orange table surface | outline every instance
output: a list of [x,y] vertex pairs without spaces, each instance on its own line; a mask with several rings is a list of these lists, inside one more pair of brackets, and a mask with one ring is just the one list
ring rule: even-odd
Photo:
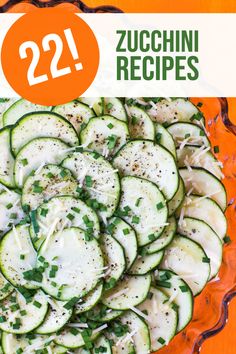
[[231,301],[229,305],[229,315],[228,322],[223,330],[215,336],[214,336],[210,338],[204,342],[202,347],[201,354],[235,354],[236,352],[236,335],[235,337],[236,329],[236,297],[231,300]]

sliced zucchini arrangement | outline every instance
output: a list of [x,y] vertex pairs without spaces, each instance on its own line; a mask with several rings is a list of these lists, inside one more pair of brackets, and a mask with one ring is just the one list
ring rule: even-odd
[[106,354],[149,354],[167,345],[176,334],[185,328],[192,318],[194,297],[199,294],[210,280],[217,276],[222,260],[223,243],[226,238],[227,222],[224,213],[227,206],[226,192],[221,180],[223,176],[221,163],[216,157],[219,147],[212,147],[204,125],[204,117],[198,107],[185,98],[80,98],[68,103],[53,107],[46,107],[33,104],[23,99],[0,99],[1,128],[0,133],[1,152],[0,157],[0,312],[1,351],[6,354],[57,353]]

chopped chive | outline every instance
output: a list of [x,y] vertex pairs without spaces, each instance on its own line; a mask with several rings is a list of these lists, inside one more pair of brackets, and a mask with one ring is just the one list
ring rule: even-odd
[[137,199],[135,205],[136,206],[138,207],[139,206],[142,199],[142,197],[141,197]]
[[160,141],[162,137],[162,133],[158,132],[156,135],[156,141],[159,142],[160,142]]
[[224,243],[229,244],[231,242],[231,238],[227,235],[223,238]]
[[57,283],[53,281],[52,280],[51,284],[53,287],[57,287]]
[[95,348],[94,352],[95,350],[95,353],[106,353],[107,352],[107,348],[103,346],[98,346],[100,347]]
[[116,279],[112,277],[109,281],[105,283],[104,287],[106,290],[110,289],[114,287],[116,283]]
[[82,153],[84,151],[83,147],[76,147],[75,150],[75,152],[80,153]]
[[137,216],[133,216],[132,219],[132,223],[139,224],[140,220],[141,219]]
[[151,242],[152,241],[156,240],[156,238],[154,234],[150,234],[149,236],[148,234],[148,238]]
[[186,135],[185,133],[185,139],[189,138],[191,136],[188,132]]
[[48,172],[46,176],[48,176],[46,177],[52,179],[54,176],[50,171],[49,174]]
[[71,221],[76,217],[72,214],[70,212],[69,215],[68,213],[66,217]]
[[33,188],[33,192],[36,193],[42,193],[43,191],[43,187],[42,187],[38,185],[34,185]]
[[72,299],[67,302],[64,306],[64,308],[68,310],[72,309],[77,302],[78,302],[79,298],[75,297],[72,298]]
[[164,288],[171,288],[171,283],[170,282],[158,280],[156,283],[156,285]]
[[36,217],[36,210],[33,210],[30,214],[32,223],[33,225],[34,232],[37,234],[39,231],[39,227]]
[[28,211],[29,213],[30,207],[30,206],[26,204],[23,204],[22,207],[23,211],[27,213]]
[[27,311],[25,310],[20,310],[20,314],[21,316],[25,316],[27,313]]
[[167,280],[171,278],[171,273],[165,272],[164,273],[160,275],[160,279],[163,280]]
[[214,153],[219,153],[219,146],[214,146],[214,147],[213,150],[214,148]]
[[110,101],[106,106],[107,110],[111,110],[113,107],[113,105]]
[[23,272],[23,278],[26,280],[40,282],[42,282],[42,277],[43,279],[42,273],[36,268],[34,268],[34,269]]
[[179,309],[179,306],[177,304],[173,303],[172,305],[172,309],[176,311],[176,313]]
[[20,306],[18,304],[14,304],[10,306],[11,311],[15,312],[16,311],[20,309]]
[[48,213],[48,209],[46,209],[42,208],[40,214],[41,216],[46,217]]
[[205,136],[205,132],[201,129],[199,135],[201,136]]
[[11,209],[13,206],[13,204],[11,203],[7,204],[6,207],[7,209]]
[[127,228],[125,229],[123,229],[123,233],[124,235],[128,235],[130,232],[131,231]]
[[68,174],[68,172],[64,169],[60,172],[60,176],[63,178],[67,176]]
[[148,292],[147,298],[150,300],[152,299],[154,294],[152,292]]
[[161,344],[163,345],[167,342],[161,337],[159,337],[157,341]]
[[97,160],[100,156],[101,155],[97,152],[95,150],[92,154],[93,158]]
[[200,112],[199,112],[195,114],[190,118],[191,121],[195,120],[199,121],[203,118],[203,114]]
[[117,142],[118,137],[116,135],[112,135],[107,138],[108,144],[108,149],[110,150],[114,149]]
[[184,285],[183,286],[179,286],[179,287],[181,291],[182,292],[184,292],[182,293],[188,292],[188,286]]
[[20,257],[21,260],[24,260],[25,259],[25,255],[23,254],[21,254]]
[[210,263],[210,259],[207,257],[203,257],[202,260],[203,263]]
[[21,162],[22,165],[24,166],[28,165],[28,160],[26,159],[22,159]]
[[75,328],[70,328],[70,333],[74,335],[75,336],[80,332]]
[[126,101],[126,102],[128,106],[132,105],[134,103],[134,99],[131,98]]
[[17,213],[11,213],[10,215],[10,219],[14,220],[17,219]]
[[80,213],[80,209],[76,207],[72,207],[71,210],[77,213]]
[[133,125],[137,124],[138,120],[139,119],[135,116],[132,116],[131,119],[131,124]]
[[162,210],[160,209],[164,208],[164,204],[161,202],[159,202],[156,206],[157,210]]
[[23,349],[21,348],[19,348],[16,350],[16,354],[22,354],[23,353]]
[[33,303],[34,306],[38,308],[41,308],[42,306],[43,305],[39,302],[35,300]]
[[92,180],[91,176],[85,176],[85,183],[87,187],[92,187]]
[[115,126],[111,123],[110,123],[106,126],[110,129],[111,129]]
[[203,103],[202,102],[198,102],[197,105],[197,107],[202,107]]
[[38,258],[38,261],[42,263],[46,260],[45,259],[44,257],[40,255]]

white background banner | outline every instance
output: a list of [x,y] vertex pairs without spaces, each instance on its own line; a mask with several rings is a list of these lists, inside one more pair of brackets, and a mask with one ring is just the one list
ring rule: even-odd
[[[236,96],[236,14],[79,14],[80,17],[86,21],[93,31],[98,41],[100,52],[100,62],[98,72],[94,81],[90,87],[84,94],[84,96],[148,96],[152,97],[156,96],[161,97],[170,96],[174,97],[185,96]],[[174,71],[168,76],[168,80],[155,80],[147,81],[143,79],[132,81],[117,80],[116,56],[120,54],[129,56],[133,55],[142,57],[150,54],[139,51],[132,53],[116,53],[116,48],[119,37],[116,32],[118,30],[146,30],[150,31],[155,30],[164,31],[175,30],[195,30],[199,31],[199,52],[192,54],[197,56],[199,60],[198,68],[199,72],[199,79],[192,81],[188,80],[182,81],[176,81],[174,78]],[[7,31],[14,21],[19,18],[20,14],[0,14],[0,47]],[[0,66],[0,97],[11,97],[16,95],[7,82]],[[175,56],[175,53],[166,53],[162,54]],[[183,55],[193,55],[190,53],[183,53]],[[155,53],[156,57],[163,53]]]

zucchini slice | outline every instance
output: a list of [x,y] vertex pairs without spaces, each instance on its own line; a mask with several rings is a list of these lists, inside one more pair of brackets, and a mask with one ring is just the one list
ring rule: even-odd
[[151,119],[146,112],[142,109],[136,106],[127,106],[129,129],[130,135],[132,139],[145,139],[154,140],[155,138],[155,128],[153,123]]
[[0,129],[3,128],[3,115],[6,110],[14,103],[20,99],[18,98],[0,98]]
[[51,112],[36,112],[25,115],[21,118],[11,130],[11,147],[14,155],[17,155],[21,148],[27,144],[30,141],[34,139],[44,137],[55,138],[59,138],[66,143],[71,146],[75,146],[79,144],[78,136],[73,126],[63,117],[55,113]]
[[81,97],[77,98],[77,101],[81,102],[87,105],[91,109],[93,109],[97,116],[104,114],[103,109],[104,111],[103,99],[100,97],[88,97],[90,98],[84,97]]
[[175,159],[177,158],[175,144],[173,139],[171,135],[166,128],[163,127],[163,125],[156,123],[155,124],[155,137],[156,142],[165,148],[172,154]]
[[121,323],[128,326],[130,334],[132,334],[132,338],[134,345],[136,354],[146,354],[150,353],[150,335],[148,327],[146,323],[135,313],[131,311],[127,311],[120,318]]
[[187,146],[184,146],[181,150],[181,148],[177,149],[177,153],[178,167],[188,167],[191,171],[191,167],[200,167],[205,169],[214,175],[219,179],[223,178],[225,176],[222,174],[221,167],[220,169],[221,163],[217,161],[213,154],[209,151],[209,147],[205,148],[204,146],[200,147],[190,146],[191,145]]
[[168,215],[168,211],[164,197],[155,184],[145,179],[131,176],[121,178],[121,187],[122,191],[121,196],[118,213],[123,217],[125,221],[131,225],[137,234],[138,245],[141,246],[148,244],[158,238],[164,229]]
[[41,349],[42,351],[46,349],[49,352],[50,349],[52,354],[63,354],[67,352],[67,349],[64,347],[56,345],[51,341],[56,337],[52,335],[50,336],[46,336],[34,334],[34,336],[21,335],[17,335],[5,332],[3,332],[2,337],[2,344],[3,350],[5,354],[16,354],[20,353],[29,354]]
[[40,334],[49,334],[54,333],[61,329],[69,320],[72,315],[73,311],[72,309],[66,309],[64,306],[66,303],[62,301],[59,301],[49,297],[47,297],[48,305],[49,303],[49,308],[46,316],[43,322],[35,331],[35,333]]
[[165,228],[163,232],[158,239],[157,239],[143,248],[144,252],[144,253],[151,254],[155,253],[161,250],[170,244],[170,243],[173,239],[177,229],[177,225],[176,220],[174,217],[170,217],[167,222],[168,224]]
[[133,263],[136,258],[138,250],[137,249],[137,241],[136,234],[134,230],[130,225],[120,218],[116,217],[109,220],[109,224],[107,227],[107,231],[109,231],[114,238],[121,244],[124,250],[126,262],[126,270],[127,270],[131,267]]
[[204,119],[201,113],[196,106],[187,99],[181,98],[175,99],[163,99],[159,100],[156,104],[152,104],[150,109],[146,110],[151,117],[153,121],[163,124],[169,125],[176,122],[188,122],[193,123],[198,125],[202,123],[199,122],[204,122]]
[[206,284],[209,279],[210,273],[210,265],[208,261],[208,258],[201,246],[194,241],[187,238],[188,237],[177,235],[173,240],[170,245],[166,248],[164,257],[162,262],[160,268],[170,270],[174,272],[182,278],[189,286],[192,291],[194,296],[200,293]]
[[21,207],[20,203],[21,195],[16,192],[12,190],[7,190],[6,188],[6,191],[2,191],[0,194],[0,236],[2,236],[8,231],[9,231],[12,226],[12,225],[16,225],[21,222],[21,220],[25,218],[25,215],[23,210]]
[[2,300],[9,296],[13,291],[14,289],[12,285],[6,280],[2,274],[1,272],[0,274],[0,300]]
[[96,209],[100,218],[106,221],[106,218],[112,216],[119,202],[120,196],[120,183],[118,174],[111,164],[102,157],[95,153],[85,151],[81,153],[77,152],[63,161],[63,167],[68,168],[73,174],[80,184],[88,194],[91,202],[91,206]]
[[[69,300],[75,297],[80,298],[84,296],[90,291],[94,289],[98,282],[104,266],[102,253],[96,239],[89,236],[83,230],[73,227],[71,228],[63,229],[53,234],[53,227],[39,250],[38,264],[40,267],[42,256],[49,265],[49,267],[44,270],[42,284],[42,289],[48,294],[60,300]],[[82,275],[78,278],[78,272]],[[58,219],[55,219],[54,226]],[[55,284],[52,284],[52,279]]]
[[186,197],[183,207],[179,210],[177,214],[180,218],[179,223],[182,224],[182,217],[189,217],[199,219],[206,223],[214,230],[221,240],[225,237],[227,229],[227,222],[226,218],[224,214],[220,208],[217,203],[209,198],[191,195],[190,197]]
[[160,290],[154,287],[151,287],[149,294],[150,295],[138,308],[140,311],[145,312],[149,328],[151,343],[151,350],[154,351],[158,350],[169,343],[174,336],[176,332],[178,321],[178,317],[177,313],[168,302],[169,298]]
[[201,245],[209,259],[211,271],[210,274],[210,279],[217,275],[222,262],[222,258],[223,246],[221,241],[215,232],[211,229],[209,225],[202,221],[197,219],[191,218],[186,217],[178,226],[178,233],[184,235]]
[[143,275],[148,273],[151,271],[152,271],[157,268],[157,267],[161,262],[164,254],[163,250],[152,254],[140,255],[139,255],[129,271],[129,274],[136,275]]
[[116,155],[113,160],[113,166],[118,169],[121,175],[124,176],[129,175],[144,178],[156,184],[168,200],[172,199],[178,189],[179,181],[179,177],[177,167],[173,156],[164,148],[151,141],[143,140],[135,140],[127,143]]
[[15,187],[14,174],[13,176],[14,166],[14,158],[12,155],[10,148],[10,129],[12,128],[7,127],[0,130],[0,144],[1,148],[0,167],[0,183],[6,186],[7,187],[13,188]]
[[111,344],[111,349],[113,354],[126,354],[135,353],[134,345],[133,345],[132,341],[132,337],[130,337],[130,333],[129,332],[123,335],[118,336],[113,332],[116,331],[116,328],[124,328],[120,322],[115,322],[114,320],[113,326],[108,329],[105,333],[105,335],[108,339]]
[[67,226],[79,227],[84,230],[92,231],[94,237],[98,238],[100,229],[99,221],[96,213],[82,201],[72,196],[58,196],[54,197],[47,202],[42,204],[37,210],[35,223],[31,223],[30,232],[35,248],[38,249],[46,238],[51,229],[52,225],[56,218],[60,218],[58,222],[55,226],[55,231],[58,231]]
[[0,323],[0,329],[6,332],[17,334],[22,334],[30,332],[37,328],[44,320],[47,313],[48,307],[48,303],[44,293],[40,290],[33,295],[30,301],[27,302],[23,295],[19,292],[15,292],[10,296],[2,301],[2,307],[6,309],[4,312],[2,308],[0,310],[0,314],[4,319],[4,321]]
[[202,168],[193,168],[190,170],[186,168],[181,168],[179,171],[185,185],[186,192],[202,196],[209,196],[209,198],[213,200],[220,206],[223,211],[227,208],[227,202],[226,191],[224,185],[212,174],[208,171]]
[[101,283],[99,283],[95,288],[84,297],[77,302],[75,306],[75,313],[78,314],[86,312],[91,310],[97,303],[100,299],[102,295],[103,288],[103,284]]
[[29,232],[29,227],[26,225],[18,225],[8,232],[2,239],[0,245],[0,264],[1,270],[3,274],[10,283],[17,287],[22,286],[29,289],[34,289],[39,287],[29,280],[28,273],[35,267],[37,256],[32,244]]
[[35,172],[37,169],[46,164],[60,164],[63,159],[67,156],[69,146],[62,141],[56,138],[38,138],[33,140],[28,143],[21,149],[16,158],[15,163],[14,169],[15,183],[21,189],[28,175]]
[[105,288],[107,285],[109,289],[112,286],[109,284],[115,285],[114,283],[118,281],[123,274],[124,271],[126,267],[126,263],[124,253],[123,247],[121,245],[117,240],[110,235],[106,234],[102,234],[99,241],[103,254],[105,262]]
[[5,126],[10,125],[14,125],[20,118],[26,114],[39,111],[50,111],[52,107],[48,106],[44,106],[35,104],[28,101],[24,99],[19,99],[10,106],[3,114],[3,125]]
[[30,210],[34,210],[38,208],[42,203],[48,201],[49,199],[58,195],[71,195],[78,196],[77,187],[77,182],[74,178],[69,170],[57,165],[50,164],[43,167],[40,171],[36,171],[34,175],[27,178],[24,184],[22,192],[22,205],[26,205]]
[[[83,331],[79,326],[80,325],[77,321],[74,325],[78,325],[78,329],[77,327],[72,327],[71,324],[63,329],[60,333],[54,340],[55,343],[64,347],[74,349],[83,347],[86,344],[83,338],[84,329]],[[93,334],[91,330],[91,332],[91,336],[89,336],[91,341],[93,341],[97,338],[99,333],[97,333]],[[90,331],[90,330],[86,330],[89,331]]]
[[73,101],[71,102],[53,107],[52,111],[62,116],[70,122],[76,130],[78,134],[86,123],[87,124],[90,118],[94,117],[95,115],[94,111],[86,105],[77,101]]
[[168,304],[173,304],[174,309],[177,305],[178,317],[178,321],[177,332],[179,332],[185,328],[187,324],[191,321],[193,312],[193,296],[191,290],[187,284],[184,280],[174,273],[168,270],[159,270],[156,279],[158,288],[169,297]]
[[145,300],[149,290],[151,282],[151,276],[148,274],[141,276],[126,276],[121,280],[117,284],[114,288],[105,292],[103,297],[101,300],[103,304],[112,309],[117,310],[123,310],[132,309],[132,307],[136,306]]
[[129,134],[128,127],[126,123],[115,118],[111,116],[106,115],[101,117],[91,118],[86,127],[81,131],[80,136],[81,143],[83,147],[88,148],[97,152],[101,154],[107,158],[114,155],[120,148],[122,146],[126,143],[129,138]]
[[188,123],[180,122],[179,123],[175,123],[170,125],[167,129],[168,131],[172,136],[174,140],[176,146],[180,146],[180,145],[185,143],[190,145],[201,146],[209,147],[210,146],[210,142],[203,129],[200,127],[192,123]]
[[127,120],[127,116],[126,111],[120,99],[116,98],[109,97],[105,97],[103,100],[104,102],[104,115],[110,115],[118,119],[119,120],[126,122]]
[[107,354],[112,354],[111,346],[109,340],[103,335],[102,335],[95,341],[94,346],[91,353],[96,354],[102,351],[103,352],[105,352]]
[[182,178],[180,176],[179,181],[179,185],[178,189],[176,193],[172,199],[168,201],[167,205],[168,205],[169,216],[172,216],[181,205],[183,203],[185,196],[185,188],[184,183]]

